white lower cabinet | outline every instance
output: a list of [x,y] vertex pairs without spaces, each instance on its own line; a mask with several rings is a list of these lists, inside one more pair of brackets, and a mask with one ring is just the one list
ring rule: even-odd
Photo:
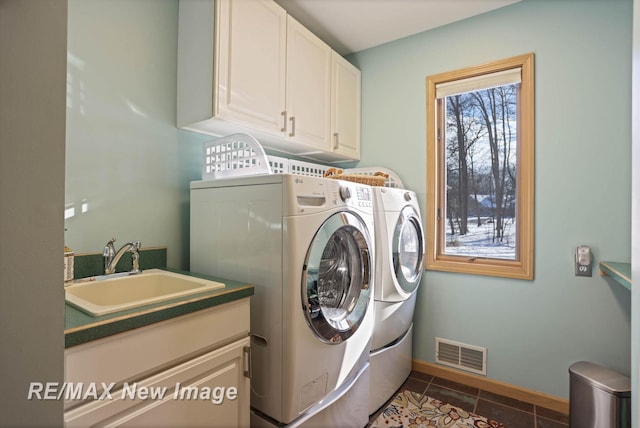
[[[206,427],[236,427],[249,426],[250,391],[249,376],[248,298],[244,302],[233,302],[135,330],[130,333],[123,333],[91,343],[68,349],[64,360],[70,376],[64,375],[70,388],[76,388],[76,395],[66,396],[64,419],[66,427],[107,427],[124,426],[147,427]],[[118,347],[113,345],[121,341],[136,342],[128,351],[138,374],[130,377],[130,369],[126,368],[126,355],[118,355]],[[214,336],[214,343],[202,350],[201,336],[212,338],[210,332],[223,330],[227,340]],[[171,338],[176,338],[176,346],[182,346],[180,358],[174,358],[175,350]],[[144,370],[137,364],[147,356],[150,365]],[[170,362],[157,366],[158,362],[171,357]],[[91,376],[86,368],[91,366],[95,374]],[[101,390],[97,395],[90,389],[94,387]],[[82,367],[74,371],[74,362]],[[193,348],[201,349],[193,353]],[[123,369],[117,371],[119,364]]]

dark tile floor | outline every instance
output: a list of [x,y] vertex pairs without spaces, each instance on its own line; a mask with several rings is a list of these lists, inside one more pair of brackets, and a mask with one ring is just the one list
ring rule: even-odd
[[[424,394],[459,407],[465,410],[497,421],[503,424],[505,428],[568,428],[568,416],[555,411],[500,395],[495,394],[476,388],[413,371],[401,388]],[[371,423],[386,405],[369,418]]]

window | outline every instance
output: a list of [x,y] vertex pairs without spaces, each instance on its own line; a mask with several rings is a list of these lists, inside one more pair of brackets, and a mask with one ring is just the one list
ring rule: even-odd
[[534,147],[534,102],[533,53],[492,63],[427,77],[427,212],[426,219],[427,252],[426,269],[526,279],[533,279]]

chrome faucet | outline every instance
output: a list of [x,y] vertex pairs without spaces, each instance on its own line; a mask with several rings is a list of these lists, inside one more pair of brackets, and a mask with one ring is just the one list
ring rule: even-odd
[[114,243],[117,239],[113,238],[108,241],[103,250],[104,264],[104,272],[106,275],[115,274],[116,266],[122,256],[127,250],[131,252],[132,258],[132,269],[128,274],[136,274],[141,272],[139,265],[139,250],[141,245],[141,241],[131,241],[125,244],[117,251],[115,251]]

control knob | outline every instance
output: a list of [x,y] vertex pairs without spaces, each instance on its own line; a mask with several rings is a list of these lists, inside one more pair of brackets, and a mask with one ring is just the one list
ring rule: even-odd
[[342,200],[342,201],[346,201],[351,197],[351,193],[350,188],[345,186],[341,186],[339,189],[339,194]]

